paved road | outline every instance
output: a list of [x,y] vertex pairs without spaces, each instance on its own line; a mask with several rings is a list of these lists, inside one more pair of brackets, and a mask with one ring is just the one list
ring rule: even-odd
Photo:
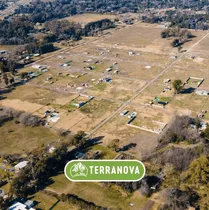
[[174,65],[178,62],[196,46],[207,37],[208,37],[209,33],[208,33],[204,36],[193,45],[185,52],[180,55],[176,60],[172,62],[160,73],[152,80],[143,87],[136,90],[136,94],[131,97],[127,102],[117,109],[117,110],[104,120],[91,131],[88,135],[89,136],[91,136],[93,134],[108,122],[117,115],[121,112],[136,98],[146,89],[151,85],[154,83],[162,76]]

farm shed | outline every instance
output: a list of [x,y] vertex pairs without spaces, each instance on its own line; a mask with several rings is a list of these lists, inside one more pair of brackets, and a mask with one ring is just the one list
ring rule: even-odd
[[28,162],[29,161],[23,161],[14,166],[16,172],[18,172],[23,168],[26,166],[27,166]]

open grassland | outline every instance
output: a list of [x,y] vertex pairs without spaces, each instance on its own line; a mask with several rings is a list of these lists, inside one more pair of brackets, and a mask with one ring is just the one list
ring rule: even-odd
[[[171,46],[172,39],[162,39],[160,34],[163,29],[155,25],[140,23],[136,23],[132,26],[128,26],[109,30],[109,34],[101,37],[97,40],[96,38],[82,40],[80,43],[84,42],[85,47],[79,46],[67,48],[63,51],[50,55],[48,59],[37,61],[36,64],[45,65],[49,68],[49,72],[41,72],[41,75],[29,81],[27,85],[17,87],[9,93],[5,94],[6,99],[1,102],[4,105],[30,112],[43,116],[45,111],[51,108],[55,108],[59,112],[60,118],[56,123],[51,124],[52,128],[61,128],[70,130],[74,133],[80,130],[90,132],[109,117],[111,118],[95,134],[104,136],[103,144],[108,144],[113,138],[117,138],[121,139],[122,144],[127,144],[132,138],[141,136],[142,140],[146,135],[150,135],[152,140],[153,135],[137,129],[131,128],[127,126],[128,119],[116,116],[112,119],[111,115],[131,99],[131,103],[124,107],[132,112],[137,112],[137,117],[139,121],[161,121],[167,124],[173,114],[188,114],[194,116],[201,110],[206,101],[205,97],[197,96],[193,93],[189,94],[180,94],[173,97],[173,89],[169,92],[163,93],[163,90],[167,85],[163,82],[166,78],[171,80],[169,85],[172,89],[172,82],[176,79],[180,79],[184,82],[190,77],[204,77],[203,88],[209,86],[209,76],[207,69],[208,57],[204,55],[205,49],[203,43],[207,43],[208,38],[205,39],[184,56]],[[80,94],[96,97],[81,108],[72,107],[72,103]],[[193,40],[184,44],[183,50],[187,50],[192,46],[207,33],[203,31],[191,31],[195,36]],[[152,101],[156,96],[163,102],[169,102],[165,108],[157,108],[157,110],[151,107],[146,108],[147,104]],[[81,15],[72,17],[79,19],[89,21],[98,19],[98,15]],[[20,71],[37,72],[38,70],[28,67]],[[153,80],[166,68],[166,72],[153,82]],[[104,82],[104,78],[110,78],[112,82]],[[174,55],[182,58],[175,62]],[[68,66],[61,66],[68,61],[71,61]],[[140,90],[144,90],[138,95],[132,99]],[[112,71],[107,71],[108,67],[112,67]],[[195,59],[189,58],[195,54]],[[87,68],[92,66],[92,70]],[[152,144],[149,140],[148,145]],[[99,18],[105,18],[103,15]],[[146,89],[144,87],[149,84]],[[153,139],[153,146],[155,142]]]
[[103,14],[105,15],[95,14],[84,14],[80,15],[77,15],[65,18],[67,20],[71,22],[74,22],[79,23],[84,26],[85,25],[91,22],[100,21],[98,20],[107,19],[114,20],[116,16],[115,15],[111,15]]
[[51,142],[56,141],[60,138],[53,132],[47,128],[43,127],[26,127],[20,124],[15,124],[14,120],[9,122],[5,123],[5,125],[1,127],[0,128],[1,137],[0,140],[0,144],[1,152],[4,153],[8,154],[21,153],[29,152],[30,150],[34,149],[43,145],[46,145]]
[[[69,130],[75,133],[81,129],[88,133],[93,130],[92,137],[101,139],[101,143],[90,149],[102,151],[104,159],[113,159],[117,154],[106,147],[114,139],[120,139],[120,147],[122,148],[134,142],[137,147],[131,148],[128,152],[138,158],[154,149],[158,143],[156,134],[126,125],[130,121],[129,115],[135,112],[137,115],[133,125],[151,129],[158,129],[158,124],[153,122],[169,123],[174,115],[179,114],[189,115],[195,118],[201,110],[207,110],[204,120],[209,121],[209,115],[208,96],[200,96],[195,94],[196,82],[189,82],[181,93],[174,95],[172,84],[174,80],[179,79],[184,83],[189,77],[197,77],[205,79],[200,88],[209,89],[209,74],[208,70],[209,60],[207,52],[208,37],[192,49],[190,48],[207,33],[203,31],[191,31],[196,36],[193,40],[183,45],[183,50],[190,50],[185,56],[176,49],[171,47],[172,39],[161,39],[160,34],[162,29],[156,26],[142,23],[137,23],[132,26],[127,26],[123,28],[110,30],[110,34],[102,37],[98,40],[94,39],[93,42],[85,42],[85,46],[78,46],[74,48],[69,48],[46,59],[35,63],[42,65],[47,65],[49,70],[22,86],[17,87],[5,95],[5,99],[0,101],[0,105],[11,107],[18,110],[29,111],[42,117],[48,109],[55,108],[59,113],[60,119],[55,123],[51,123],[51,130],[44,127],[38,128],[23,127],[10,121],[0,128],[1,137],[0,146],[7,153],[23,153],[43,144],[47,144],[60,139],[53,131],[58,128]],[[100,183],[71,183],[61,174],[52,178],[53,183],[46,188],[53,192],[74,194],[86,200],[94,202],[99,205],[117,210],[140,209],[147,205],[147,200],[138,193],[132,194],[127,193],[116,186],[111,186]],[[76,209],[78,208],[58,201],[53,197],[40,192],[35,195],[35,200],[39,201],[38,208],[49,209],[54,205],[53,209]],[[94,96],[95,98],[79,108],[72,105],[72,101],[76,101],[81,95]],[[165,107],[155,107],[147,104],[156,97],[165,102],[170,101]],[[37,71],[30,66],[20,71]],[[120,114],[125,110],[130,111],[126,117]],[[61,64],[71,60],[70,65],[65,67]],[[79,21],[89,21],[85,15]],[[162,91],[168,86],[172,89],[167,92]],[[172,80],[167,84],[163,81],[167,79]],[[184,90],[192,88],[194,89],[190,92]],[[134,203],[134,207],[130,207],[130,203]],[[113,70],[107,71],[110,66]]]

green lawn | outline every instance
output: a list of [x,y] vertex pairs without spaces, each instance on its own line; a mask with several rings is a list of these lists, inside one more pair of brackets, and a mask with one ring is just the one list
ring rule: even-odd
[[111,150],[106,147],[103,146],[99,144],[94,146],[93,145],[92,150],[96,151],[99,150],[102,152],[103,156],[102,158],[105,159],[114,159],[116,157],[117,153],[115,151]]
[[[111,185],[109,186],[102,183],[76,183],[70,182],[63,174],[52,178],[54,182],[50,187],[50,189],[59,193],[63,193],[68,194],[66,193],[78,195],[77,196],[89,201],[92,201],[97,205],[110,208],[113,210],[120,210],[118,209],[125,210],[137,210],[143,207],[147,199],[143,197],[137,192],[135,194],[131,194],[124,191],[119,187],[115,185]],[[129,204],[134,202],[135,206],[130,208]]]

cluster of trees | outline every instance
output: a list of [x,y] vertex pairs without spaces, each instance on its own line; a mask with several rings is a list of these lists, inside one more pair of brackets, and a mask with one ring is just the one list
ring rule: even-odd
[[115,26],[113,22],[111,20],[107,19],[102,19],[104,20],[101,20],[89,23],[85,26],[84,31],[85,32],[83,32],[85,36],[90,36],[95,35],[93,34],[100,32],[98,31],[103,31],[110,28],[114,28]]
[[175,47],[179,47],[179,46],[184,44],[186,42],[193,37],[193,36],[190,31],[189,31],[185,29],[181,29],[178,27],[174,27],[176,28],[170,28],[166,29],[161,32],[161,37],[164,38],[175,37],[175,38],[172,43],[172,46]]
[[203,155],[201,156],[195,160],[190,164],[189,168],[186,173],[186,178],[187,182],[191,184],[196,186],[197,187],[206,186],[208,185],[209,177],[209,156],[207,155]]
[[0,44],[5,45],[18,45],[27,43],[31,42],[32,38],[28,34],[34,30],[34,24],[28,20],[28,18],[24,16],[20,17],[16,17],[9,21],[10,20],[0,20]]
[[[85,132],[81,131],[74,135],[70,135],[66,133],[67,137],[66,138],[66,143],[62,142],[56,149],[53,153],[49,153],[47,147],[38,148],[34,150],[28,155],[28,159],[30,163],[26,167],[22,169],[19,175],[13,180],[11,188],[12,193],[18,197],[25,197],[32,193],[36,191],[40,188],[46,186],[50,181],[50,177],[62,171],[67,161],[73,159],[75,151],[79,148],[79,151],[84,150],[91,144],[87,140]],[[68,146],[73,145],[78,148],[68,153]],[[29,123],[28,121],[24,122],[25,123]],[[27,114],[26,117],[27,120]]]
[[4,82],[4,88],[5,87],[8,87],[13,85],[15,81],[14,80],[13,75],[10,74],[12,73],[4,73],[0,75],[0,88],[2,88],[3,86],[2,85]]
[[41,187],[46,186],[49,181],[49,178],[53,175],[54,175],[61,170],[63,170],[67,155],[68,155],[67,146],[64,142],[52,153],[47,153],[45,148],[43,148],[37,149],[31,152],[28,157],[30,162],[26,167],[22,169],[20,173],[17,177],[13,179],[11,186],[11,190],[12,194],[22,198],[27,196],[31,193],[35,192],[36,191]]
[[61,40],[77,40],[81,39],[82,33],[83,32],[80,24],[76,24],[72,22],[70,22],[66,20],[54,20],[46,23],[46,28],[51,34],[51,38]]
[[100,206],[97,206],[95,203],[87,201],[73,194],[61,194],[60,199],[63,202],[67,202],[74,205],[78,206],[80,209],[97,210],[106,210],[108,209]]
[[17,111],[11,108],[0,108],[0,126],[1,126],[5,123],[9,121],[11,121],[15,119],[15,123],[20,123],[24,125],[25,126],[29,126],[34,127],[39,126],[45,123],[39,116],[33,115],[29,113]]
[[10,205],[10,199],[9,198],[5,199],[2,198],[4,197],[0,197],[0,209],[8,209],[8,208]]
[[148,1],[144,0],[138,1],[132,0],[128,1],[124,0],[118,1],[107,1],[103,0],[89,1],[85,0],[81,2],[77,2],[76,0],[61,0],[46,2],[36,0],[30,3],[30,5],[20,6],[16,11],[17,14],[24,13],[32,14],[31,17],[32,20],[38,22],[44,22],[48,20],[52,20],[54,18],[61,18],[72,15],[79,14],[87,12],[108,13],[113,12],[121,12],[119,13],[132,12],[144,11],[147,9],[152,9],[152,8],[156,9],[169,8],[173,7],[183,9],[189,9],[200,10],[208,6],[208,1],[197,1],[193,0],[187,1],[185,0],[181,1],[169,0],[171,1],[152,0]]
[[92,36],[96,35],[100,32],[107,29],[115,27],[114,23],[110,20],[108,19],[104,19],[102,20],[101,20],[89,23],[83,28],[82,29],[81,25],[73,22],[70,22],[66,20],[54,20],[47,22],[46,21],[45,27],[46,25],[46,30],[50,32],[50,36],[48,35],[45,39],[56,41],[54,40],[80,40],[82,36]]
[[168,188],[164,190],[163,191],[163,195],[165,200],[166,200],[162,207],[161,206],[160,210],[166,210],[175,209],[180,210],[187,209],[197,201],[198,197],[198,195],[192,191],[184,191],[179,189],[173,188]]
[[30,20],[35,23],[39,22],[42,23],[55,19],[62,18],[73,15],[77,14],[77,9],[75,8],[79,5],[78,2],[73,3],[73,1],[64,0],[54,1],[45,1],[45,2],[36,0],[38,1],[36,1],[31,2],[29,5],[24,6],[22,5],[14,12],[17,14],[30,14]]
[[[186,13],[182,11],[183,12],[175,11],[167,11],[165,21],[171,22],[171,26],[177,26],[181,28],[193,29],[208,30],[209,27],[208,22],[209,18],[208,14],[186,14]],[[207,11],[208,13],[208,8]]]
[[151,196],[156,190],[158,190],[162,182],[162,178],[158,176],[150,175],[146,175],[141,181],[133,182],[117,182],[116,184],[120,186],[121,188],[130,193],[132,193],[138,190],[142,193],[142,195],[146,196],[147,197]]
[[209,150],[205,147],[199,146],[197,146],[193,148],[188,148],[182,149],[184,148],[173,147],[161,153],[158,153],[157,157],[156,155],[156,161],[159,165],[164,166],[167,164],[171,164],[177,171],[183,171],[187,170],[191,162],[195,159],[199,157],[203,154],[208,154]]
[[7,6],[6,2],[2,1],[0,3],[0,10],[4,10]]
[[[160,137],[159,142],[159,143],[163,145],[163,144],[174,143],[178,143],[183,141],[187,141],[188,143],[193,144],[201,141],[202,139],[198,129],[200,121],[197,119],[190,118],[189,116],[175,116],[170,126],[163,135],[163,136]],[[196,125],[196,129],[191,129],[190,126],[191,124]]]
[[22,112],[15,111],[14,109],[8,108],[0,108],[0,126],[1,126],[5,123],[19,117],[21,113]]
[[0,59],[0,74],[2,75],[7,72],[10,72],[13,76],[15,73],[16,64],[15,60],[11,59]]
[[11,87],[13,85],[15,81],[14,82],[14,77],[13,77],[16,72],[15,73],[16,63],[12,58],[8,60],[4,59],[0,59],[0,90],[2,87],[3,89],[3,84],[5,88],[6,86],[7,88],[10,84]]
[[[160,137],[159,141],[164,147],[156,148],[155,152],[145,158],[144,161],[148,161],[150,165],[155,165],[155,167],[151,166],[147,168],[147,174],[161,174],[163,178],[161,185],[161,189],[164,189],[159,193],[163,196],[164,204],[159,208],[162,210],[175,209],[179,210],[183,209],[187,209],[192,206],[198,209],[208,210],[209,194],[207,191],[209,178],[209,151],[208,142],[204,139],[208,139],[209,130],[209,126],[202,133],[198,130],[200,122],[198,119],[194,119],[187,116],[176,116],[167,131]],[[192,147],[187,144],[183,147],[179,146],[164,146],[170,143],[177,143],[183,141],[194,144]],[[149,187],[147,186],[143,188],[145,195],[149,195]],[[190,124],[195,125],[195,128],[191,129]]]
[[[170,10],[166,11],[166,14],[162,16],[162,15],[157,14],[154,12],[150,12],[146,14],[143,15],[142,18],[143,21],[149,23],[154,23],[169,22],[172,24],[169,26],[173,27],[177,27],[191,29],[208,30],[209,26],[208,22],[209,18],[208,13],[209,9],[208,5],[205,9],[207,13],[208,14],[197,14],[194,12],[190,14],[186,13],[182,10],[176,10],[172,11]],[[189,8],[192,9],[192,6]],[[205,4],[207,4],[206,1]]]
[[83,148],[87,147],[87,144],[88,142],[86,137],[86,133],[83,131],[78,131],[75,135],[71,136],[72,135],[68,135],[67,140],[68,141],[70,145],[76,146],[78,148]]
[[52,43],[48,43],[45,41],[41,42],[33,42],[29,44],[25,45],[24,50],[21,52],[26,51],[27,53],[25,54],[32,54],[37,53],[42,54],[51,52],[55,50],[55,48],[53,44]]
[[35,38],[34,34],[39,30],[34,28],[35,23],[30,20],[30,16],[22,16],[18,17],[10,18],[10,20],[0,20],[0,44],[7,45],[20,45],[27,44],[25,48],[31,52],[38,52],[42,53],[49,52],[54,50],[53,45],[48,43],[53,42],[57,40],[80,40],[82,36],[91,36],[96,34],[101,31],[114,27],[114,23],[108,19],[98,21],[87,24],[83,30],[80,24],[76,24],[76,23],[65,20],[54,20],[46,22],[45,27],[45,32],[44,37],[41,42],[39,38]]
[[173,83],[174,84],[172,84],[176,94],[180,93],[180,92],[183,88],[183,82],[180,80],[174,80]]

